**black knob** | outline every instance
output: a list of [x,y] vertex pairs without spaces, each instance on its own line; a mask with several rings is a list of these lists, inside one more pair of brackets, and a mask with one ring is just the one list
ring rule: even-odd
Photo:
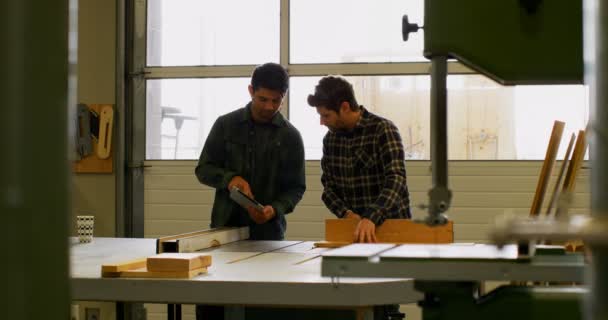
[[402,16],[402,35],[403,41],[407,41],[409,37],[409,33],[412,32],[417,32],[421,27],[417,26],[419,25],[415,23],[409,23],[409,20],[407,15]]

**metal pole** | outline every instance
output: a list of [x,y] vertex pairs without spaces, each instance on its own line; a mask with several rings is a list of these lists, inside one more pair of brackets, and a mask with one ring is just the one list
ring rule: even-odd
[[[608,226],[608,198],[606,194],[608,187],[608,132],[606,128],[608,121],[608,44],[605,37],[608,32],[608,5],[605,0],[584,0],[584,41],[585,81],[590,87],[590,107],[591,111],[590,122],[592,130],[590,145],[591,165],[591,206],[593,218],[599,223],[603,223],[604,227]],[[591,249],[592,255],[589,271],[588,282],[591,289],[585,312],[586,319],[595,320],[608,319],[608,258],[608,246],[592,245]]]
[[127,6],[125,10],[126,20],[125,52],[126,56],[125,61],[127,76],[125,92],[125,108],[124,112],[125,130],[124,135],[125,139],[123,152],[126,165],[124,177],[125,181],[124,188],[125,195],[124,202],[124,236],[134,238],[144,238],[144,205],[143,192],[144,186],[143,175],[145,155],[145,126],[146,118],[145,110],[146,82],[143,76],[143,72],[146,62],[146,51],[145,32],[136,32],[136,25],[146,25],[146,15],[147,1],[126,1]]
[[433,186],[429,193],[430,202],[429,207],[429,215],[426,222],[432,225],[439,224],[444,224],[447,220],[443,213],[449,208],[451,199],[451,192],[448,188],[447,135],[447,56],[436,56],[431,59],[431,108],[430,113],[431,125],[431,154],[432,180]]

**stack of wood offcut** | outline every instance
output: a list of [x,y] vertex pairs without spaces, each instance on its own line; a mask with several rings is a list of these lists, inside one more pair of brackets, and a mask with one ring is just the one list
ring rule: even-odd
[[195,253],[162,253],[157,255],[141,259],[113,264],[106,264],[102,265],[102,277],[142,278],[190,278],[207,272],[207,268],[211,266],[212,260],[210,255]]

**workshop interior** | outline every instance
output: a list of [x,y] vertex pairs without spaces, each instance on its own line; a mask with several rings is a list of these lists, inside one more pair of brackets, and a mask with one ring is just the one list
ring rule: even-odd
[[[2,134],[1,201],[7,247],[4,262],[6,319],[72,319],[76,320],[159,319],[243,319],[563,319],[608,320],[608,200],[600,190],[608,190],[608,141],[604,121],[608,121],[608,3],[601,0],[263,0],[181,1],[159,0],[63,0],[55,1],[9,0],[0,11],[5,25],[1,92],[4,98]],[[293,212],[286,215],[287,227],[284,240],[250,240],[250,227],[210,227],[215,189],[198,182],[195,171],[201,150],[220,116],[241,107],[253,98],[247,90],[253,70],[268,61],[286,68],[290,84],[279,111],[301,134],[305,153],[306,190]],[[356,243],[352,236],[358,226],[356,220],[338,219],[323,203],[322,167],[324,127],[306,100],[321,77],[339,74],[349,81],[364,108],[391,120],[402,134],[412,219],[388,219],[376,227],[377,243]],[[264,205],[236,188],[229,195],[238,204],[264,209]],[[199,306],[216,306],[220,315],[208,316]],[[396,306],[396,310],[378,312],[386,306]]]

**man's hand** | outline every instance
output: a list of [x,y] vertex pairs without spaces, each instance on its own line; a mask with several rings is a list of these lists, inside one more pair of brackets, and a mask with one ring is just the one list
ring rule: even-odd
[[254,198],[249,184],[247,181],[240,176],[234,176],[228,184],[228,190],[231,191],[233,187],[236,187],[242,192],[248,196],[252,198]]
[[259,210],[256,208],[251,206],[247,208],[247,210],[250,216],[254,222],[258,224],[262,224],[265,223],[271,219],[275,216],[276,216],[276,212],[272,206],[268,205],[266,207],[265,205],[263,210]]
[[354,219],[361,220],[361,217],[357,214],[350,210],[347,210],[343,217],[343,218],[348,219]]
[[359,222],[355,231],[354,238],[354,242],[367,243],[373,243],[377,242],[375,234],[375,224],[370,220],[366,218],[362,218]]

